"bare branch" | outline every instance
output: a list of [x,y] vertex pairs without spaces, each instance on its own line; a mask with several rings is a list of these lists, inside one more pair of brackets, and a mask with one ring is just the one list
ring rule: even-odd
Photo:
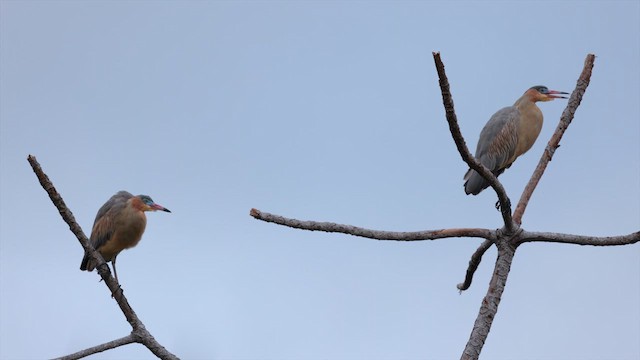
[[493,240],[487,239],[481,244],[471,257],[466,273],[464,282],[457,285],[457,287],[461,292],[467,290],[470,286],[472,282],[474,274],[481,262],[483,256],[486,251],[494,244]]
[[549,162],[551,161],[556,149],[557,149],[564,133],[570,124],[586,90],[589,84],[596,55],[588,54],[581,74],[579,78],[575,89],[569,98],[567,106],[563,112],[562,116],[554,133],[549,141],[545,150],[532,176],[524,190],[513,214],[513,220],[519,225],[521,224],[523,215],[527,205]]
[[[119,285],[112,276],[108,266],[101,255],[90,245],[88,240],[81,228],[77,223],[73,215],[64,202],[64,201],[42,169],[34,156],[28,155],[28,160],[41,185],[48,194],[53,203],[56,207],[64,220],[75,235],[83,247],[94,259],[98,260],[97,271],[111,291],[112,296],[117,302],[123,313],[133,329],[132,335],[135,341],[143,344],[158,357],[162,359],[179,359],[160,345],[146,329],[129,304]],[[126,337],[113,341],[122,341]]]
[[251,209],[250,215],[256,219],[298,229],[313,231],[321,231],[333,233],[341,233],[361,237],[380,240],[410,241],[429,240],[456,237],[478,237],[488,239],[493,235],[489,229],[470,228],[430,230],[414,232],[398,232],[373,230],[347,225],[325,222],[305,221],[289,218],[260,211],[256,209]]
[[626,235],[606,237],[587,236],[568,234],[544,232],[532,232],[524,231],[521,238],[518,242],[518,244],[528,242],[548,242],[580,245],[603,246],[607,246],[628,245],[640,242],[640,231]]
[[132,333],[130,335],[99,345],[68,355],[54,359],[55,360],[73,360],[78,359],[105,351],[111,349],[121,346],[137,342],[135,337]]
[[[101,256],[97,251],[94,251],[82,229],[77,223],[73,215],[66,205],[64,201],[51,182],[48,177],[44,172],[34,156],[29,155],[27,159],[38,179],[41,185],[48,194],[54,205],[55,205],[63,219],[69,226],[70,230],[74,233],[85,250],[89,252],[93,255],[97,254]],[[100,260],[99,263],[105,263],[104,259],[94,256],[95,260]]]
[[471,154],[462,135],[458,124],[447,76],[445,72],[444,65],[441,60],[439,52],[433,52],[435,64],[439,78],[440,85],[446,117],[453,139],[462,158],[469,167],[477,172],[488,181],[491,187],[496,191],[500,204],[500,209],[507,231],[511,232],[516,229],[511,216],[511,204],[504,188],[497,178],[490,170],[476,160]]
[[476,319],[472,332],[461,357],[462,360],[474,360],[478,359],[483,346],[485,342],[498,309],[502,294],[508,277],[515,252],[515,248],[510,246],[507,239],[498,239],[497,245],[498,247],[498,254],[493,275],[489,285],[487,293],[482,302],[478,317]]

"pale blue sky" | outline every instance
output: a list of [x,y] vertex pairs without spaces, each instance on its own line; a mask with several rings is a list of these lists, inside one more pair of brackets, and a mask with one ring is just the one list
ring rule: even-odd
[[[98,208],[118,189],[148,195],[174,212],[149,214],[147,230],[139,246],[118,256],[119,277],[128,299],[150,331],[166,348],[185,359],[458,359],[469,336],[495,261],[495,250],[487,252],[471,289],[461,295],[455,290],[480,239],[453,239],[413,243],[383,242],[336,234],[303,232],[257,221],[249,216],[250,207],[301,219],[338,222],[384,230],[408,231],[452,227],[501,227],[491,190],[473,198],[464,194],[461,177],[466,170],[448,133],[431,51],[442,51],[462,131],[473,149],[481,128],[496,110],[512,104],[528,87],[541,84],[557,90],[572,91],[587,53],[597,54],[591,85],[524,216],[524,229],[595,235],[621,235],[640,229],[640,5],[639,1],[473,2],[346,2],[8,1],[0,1],[0,359],[32,359],[59,356],[126,335],[131,329],[97,275],[78,270],[83,252],[32,173],[25,157],[35,154],[88,235]],[[640,246],[598,248],[551,244],[526,244],[518,250],[500,308],[483,352],[483,359],[640,359]],[[540,103],[546,121],[538,143],[500,178],[516,203],[567,102]],[[101,359],[153,358],[143,346],[131,345],[96,356]]]

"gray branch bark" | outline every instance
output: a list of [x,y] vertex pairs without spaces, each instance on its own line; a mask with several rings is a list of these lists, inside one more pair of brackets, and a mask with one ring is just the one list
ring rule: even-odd
[[466,273],[464,282],[457,285],[457,287],[461,292],[467,290],[470,286],[472,282],[474,274],[481,262],[483,254],[494,244],[495,239],[493,240],[485,240],[478,248],[471,257]]
[[272,214],[255,209],[251,209],[250,215],[256,219],[298,229],[313,231],[320,231],[334,233],[341,233],[361,237],[379,240],[410,241],[429,240],[454,237],[472,237],[489,238],[492,232],[488,229],[472,228],[429,230],[413,232],[399,232],[372,230],[353,226],[327,222],[305,221],[294,219]]
[[473,360],[478,359],[481,351],[491,328],[491,326],[497,312],[510,270],[516,248],[510,245],[506,238],[502,238],[497,241],[498,253],[493,275],[487,293],[484,298],[469,339],[461,356],[461,360]]
[[79,351],[75,353],[54,359],[55,360],[71,360],[80,359],[87,356],[95,354],[121,346],[137,342],[136,341],[135,336],[132,334],[127,335],[127,336],[89,348]]
[[625,235],[604,237],[586,236],[559,233],[541,232],[532,232],[524,231],[521,238],[515,245],[527,242],[548,242],[570,244],[589,246],[613,246],[628,245],[640,242],[640,231]]

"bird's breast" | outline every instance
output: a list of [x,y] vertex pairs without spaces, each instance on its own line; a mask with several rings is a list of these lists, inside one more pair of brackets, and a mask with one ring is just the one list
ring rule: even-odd
[[543,116],[541,111],[535,104],[531,104],[521,109],[521,116],[518,125],[518,140],[515,155],[517,157],[525,153],[532,147],[540,133],[543,123]]
[[124,219],[123,225],[118,228],[117,234],[126,249],[137,245],[141,238],[144,232],[146,225],[146,217],[143,211],[132,211],[132,213]]
[[110,261],[114,257],[123,250],[136,246],[140,241],[146,226],[146,217],[142,211],[131,211],[127,210],[122,212],[115,223],[115,230],[112,236],[104,245],[100,247],[100,251],[106,261]]

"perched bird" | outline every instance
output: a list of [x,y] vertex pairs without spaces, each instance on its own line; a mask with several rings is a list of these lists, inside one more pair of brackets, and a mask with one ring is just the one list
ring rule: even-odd
[[[102,255],[107,263],[111,260],[116,281],[118,280],[115,264],[117,255],[123,250],[136,246],[140,240],[145,229],[146,223],[145,211],[154,211],[159,210],[169,212],[169,210],[157,204],[147,195],[139,195],[135,196],[125,191],[119,191],[108,200],[99,210],[95,219],[90,238],[91,245]],[[89,271],[93,271],[98,264],[86,252],[79,269]]]
[[[505,169],[509,168],[516,159],[530,149],[536,140],[541,130],[543,122],[543,115],[541,111],[535,104],[539,101],[550,101],[556,98],[567,98],[559,95],[568,93],[548,89],[544,86],[534,86],[529,89],[517,100],[513,106],[503,108],[494,114],[483,128],[478,141],[475,158],[492,172],[495,176],[499,176]],[[464,186],[466,194],[476,195],[489,186],[488,182],[479,174],[475,170],[469,169],[464,176]]]

